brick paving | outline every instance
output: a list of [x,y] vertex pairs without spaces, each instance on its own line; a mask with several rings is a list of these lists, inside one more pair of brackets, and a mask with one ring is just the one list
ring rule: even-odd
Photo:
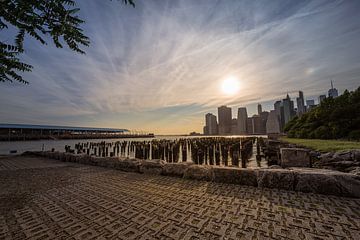
[[66,163],[52,160],[24,157],[1,157],[0,162],[0,239],[150,239],[358,239],[360,235],[360,199],[356,199],[256,188],[243,186],[186,180],[178,178],[129,173],[97,167]]

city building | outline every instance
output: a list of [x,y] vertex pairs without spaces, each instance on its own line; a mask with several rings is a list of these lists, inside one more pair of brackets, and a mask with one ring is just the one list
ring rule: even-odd
[[304,96],[302,91],[299,91],[299,97],[296,98],[297,106],[297,115],[300,116],[304,113],[305,113],[305,109]]
[[277,115],[276,110],[271,110],[267,119],[266,126],[266,133],[269,134],[279,134],[281,132],[279,119],[278,117],[278,113]]
[[288,94],[287,95],[285,99],[284,98],[282,104],[283,102],[284,120],[284,127],[294,116],[294,103],[290,98]]
[[233,118],[231,122],[231,134],[234,135],[238,135],[239,133],[237,123],[237,119],[235,118]]
[[265,111],[264,111],[259,114],[260,120],[260,127],[258,131],[258,134],[266,134],[266,124],[269,114],[269,112]]
[[333,83],[331,79],[331,89],[328,90],[328,96],[333,98],[338,97],[338,91],[337,89],[333,87]]
[[[206,129],[204,129],[204,134],[207,135],[217,135],[218,133],[218,129],[217,120],[216,116],[211,113],[209,113],[205,115],[205,119],[206,125],[205,124]],[[205,134],[205,130],[207,131]]]
[[281,100],[279,100],[274,103],[274,108],[275,112],[278,117],[279,122],[280,126],[281,131],[282,130],[284,126],[284,110],[283,105]]
[[306,99],[307,111],[308,111],[312,109],[312,108],[316,106],[315,103],[316,102],[312,99],[308,99],[307,101]]
[[257,105],[258,114],[259,116],[262,112],[262,105],[260,103]]
[[205,135],[209,135],[209,133],[208,126],[204,126],[203,129],[203,134]]
[[222,107],[218,107],[218,117],[219,121],[218,130],[219,135],[227,135],[231,133],[231,129],[232,117],[231,108],[224,106],[220,106]]
[[248,118],[247,123],[248,134],[266,134],[266,126],[265,129],[264,131],[263,122],[260,116],[258,115],[253,115],[252,117]]
[[247,134],[247,118],[248,120],[247,109],[244,107],[240,107],[242,108],[238,108],[237,123],[238,130],[238,134]]
[[255,130],[254,132],[253,118],[247,118],[246,124],[247,122],[247,128],[246,126],[247,130],[247,134],[254,134]]
[[324,100],[326,99],[326,95],[320,95],[318,101],[319,99],[319,104]]

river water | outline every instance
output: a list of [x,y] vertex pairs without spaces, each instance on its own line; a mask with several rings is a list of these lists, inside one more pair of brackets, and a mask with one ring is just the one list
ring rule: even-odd
[[[17,151],[13,154],[20,154],[26,151],[42,151],[40,150],[49,151],[54,148],[56,151],[65,152],[65,145],[69,146],[73,149],[75,148],[75,144],[81,143],[92,142],[106,142],[108,143],[120,141],[129,141],[133,142],[138,141],[149,141],[153,139],[161,140],[162,139],[168,140],[185,139],[198,138],[203,136],[178,136],[157,136],[153,138],[129,138],[123,139],[119,138],[111,139],[87,139],[81,140],[77,139],[71,140],[47,140],[25,141],[20,141],[0,142],[0,155],[5,155],[10,154],[11,151]],[[255,158],[256,150],[254,148],[253,155],[249,161],[249,167],[255,168],[258,167],[266,167],[265,159],[258,163]],[[213,136],[216,137],[225,137],[229,138],[236,137],[250,137],[248,136],[236,135],[238,136]],[[265,135],[261,137],[266,137]]]

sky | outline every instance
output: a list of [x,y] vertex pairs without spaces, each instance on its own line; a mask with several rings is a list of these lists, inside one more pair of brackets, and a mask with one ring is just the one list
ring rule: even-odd
[[[26,38],[24,54],[22,60],[35,66],[32,72],[22,74],[31,84],[0,83],[0,123],[14,123],[123,128],[160,134],[185,134],[193,131],[202,132],[205,113],[217,113],[217,107],[224,105],[231,106],[235,118],[239,107],[246,106],[249,115],[256,114],[256,104],[261,103],[264,110],[272,110],[274,101],[285,98],[288,92],[291,98],[296,98],[299,90],[303,91],[306,99],[316,99],[321,94],[325,94],[330,87],[330,78],[341,94],[346,89],[353,90],[360,86],[360,1],[322,0],[311,1],[275,0],[271,1],[241,0],[135,0],[136,7],[126,6],[118,1],[78,0],[79,14],[85,21],[82,27],[92,43],[84,48],[86,55],[78,54],[66,48],[58,49],[50,42],[45,46],[31,38]],[[228,78],[235,78],[239,86],[237,93],[228,94],[223,91],[222,84]],[[1,38],[11,43],[13,32],[0,31]]]

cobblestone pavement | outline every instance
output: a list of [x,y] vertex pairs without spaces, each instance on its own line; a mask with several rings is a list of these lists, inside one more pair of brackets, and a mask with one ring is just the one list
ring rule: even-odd
[[225,184],[185,180],[177,178],[128,173],[104,168],[58,162],[58,161],[23,157],[0,158],[0,239],[209,239],[360,239],[360,199],[354,199],[265,189]]

